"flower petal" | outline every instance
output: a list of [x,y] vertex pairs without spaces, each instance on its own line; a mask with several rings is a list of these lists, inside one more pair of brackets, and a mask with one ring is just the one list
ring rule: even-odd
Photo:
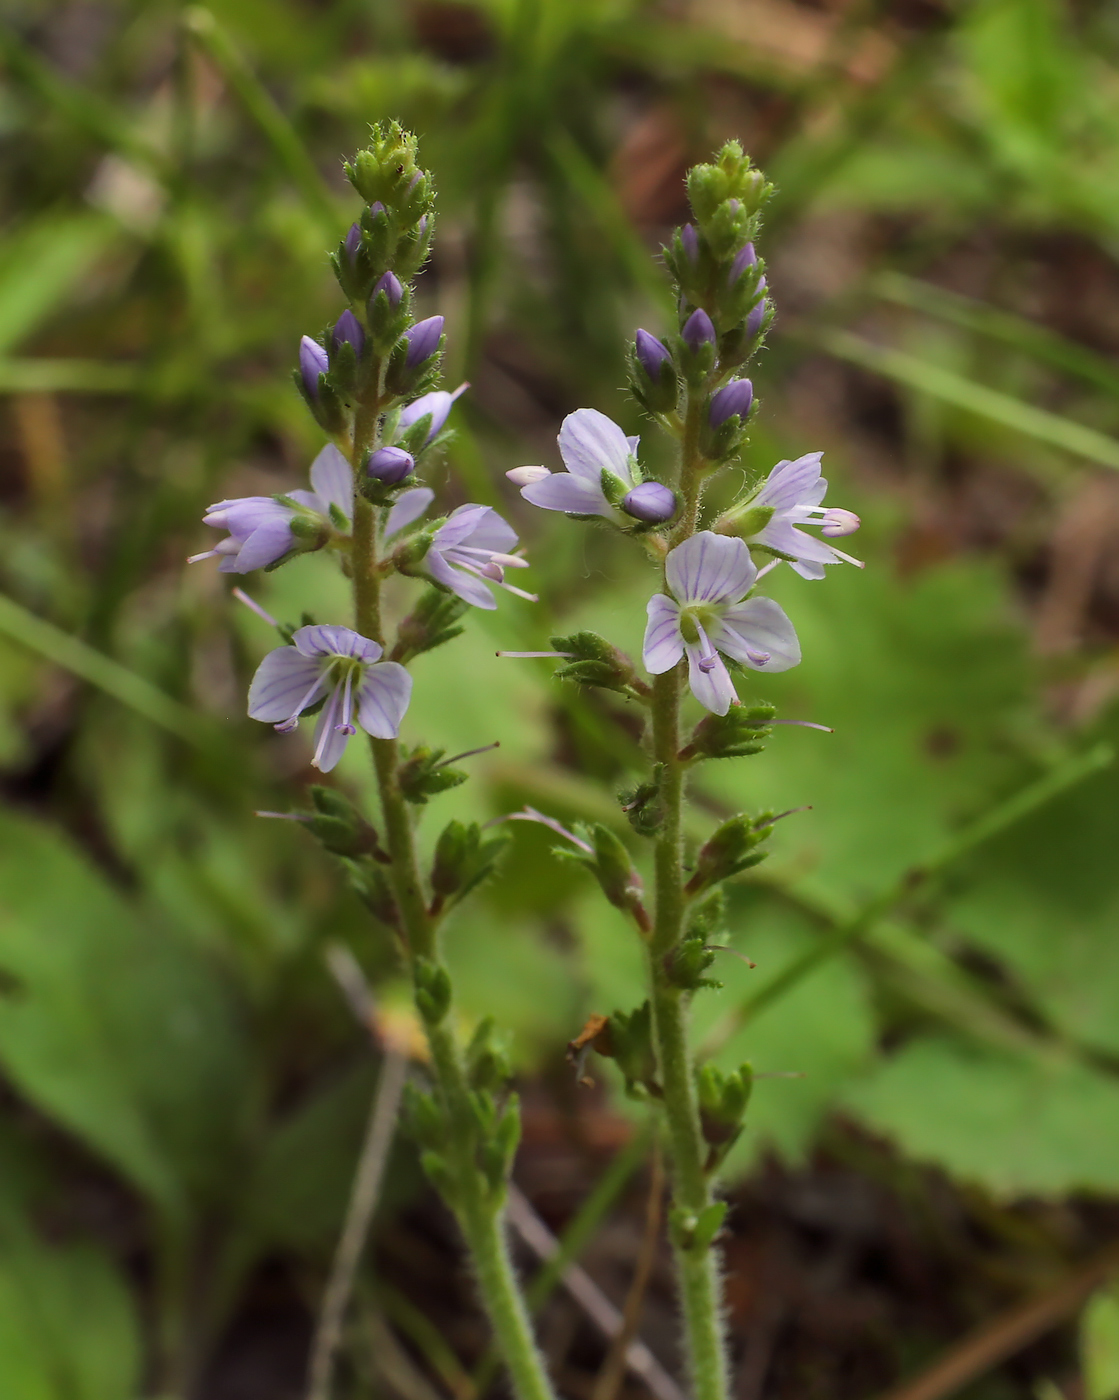
[[[325,687],[321,661],[301,654],[295,647],[285,646],[273,650],[264,657],[253,678],[248,695],[248,713],[250,717],[265,722],[278,723],[291,717],[297,710],[317,700]],[[320,683],[315,693],[308,695],[317,679]]]
[[339,450],[332,444],[328,444],[316,457],[310,469],[310,482],[315,493],[327,504],[333,504],[340,509],[347,519],[353,519],[353,470]]
[[[720,651],[754,670],[777,672],[789,669],[801,661],[801,651],[795,629],[780,605],[770,598],[755,597],[725,609],[719,619],[712,620],[708,628],[711,641]],[[751,652],[755,656],[768,654],[769,660],[760,663],[751,659]]]
[[[717,655],[704,657],[704,648],[699,644],[687,644],[685,648],[689,665],[689,684],[695,698],[708,710],[719,715],[726,714],[730,706],[738,698],[731,678],[723,660]],[[705,661],[706,669],[701,666],[701,660]]]
[[489,610],[496,610],[496,602],[489,587],[478,577],[461,569],[455,568],[444,559],[433,547],[428,553],[424,562],[429,575],[465,601],[477,607]]
[[378,738],[393,738],[397,736],[401,722],[410,702],[413,681],[408,671],[398,663],[384,662],[368,667],[357,689],[358,721],[366,732]]
[[286,512],[284,517],[267,521],[259,526],[245,541],[235,557],[234,571],[243,574],[268,565],[278,560],[295,547],[296,541],[290,529],[290,514]]
[[776,517],[751,538],[751,543],[768,546],[795,559],[821,564],[832,564],[840,562],[837,552],[826,542],[797,528],[787,520]]
[[648,621],[643,643],[643,661],[646,668],[651,674],[662,674],[678,663],[685,650],[679,622],[680,607],[674,600],[663,594],[655,594],[647,604]]
[[630,443],[620,427],[605,415],[595,409],[580,409],[565,417],[558,438],[559,447],[566,468],[573,475],[598,483],[602,469],[608,469],[618,476],[630,487],[633,483],[629,465]]
[[818,504],[818,500],[812,500],[812,496],[823,498],[815,484],[820,479],[822,451],[805,455],[797,459],[779,462],[771,471],[751,504],[758,506],[770,506],[777,510],[790,509],[799,504]]
[[592,480],[565,472],[551,474],[545,479],[523,487],[520,494],[526,501],[541,508],[579,515],[601,515],[612,519],[613,513],[602,491],[598,479]]
[[717,535],[709,531],[701,531],[668,553],[666,564],[666,579],[673,594],[683,604],[705,602],[736,602],[754,585],[757,571],[744,542],[736,537]]
[[790,563],[790,567],[803,578],[815,581],[822,580],[826,575],[826,570],[823,564],[798,560]]
[[402,530],[422,516],[434,498],[434,491],[426,487],[417,487],[405,491],[398,497],[389,512],[386,523],[384,533],[386,539]]
[[[469,534],[461,542],[473,548],[479,548],[501,553],[508,553],[517,542],[518,537],[515,531],[496,511],[489,507],[484,507],[486,514],[480,516],[477,523]],[[467,510],[475,508],[468,506],[459,509]]]
[[376,642],[362,636],[352,629],[338,625],[307,625],[294,632],[292,640],[299,653],[309,657],[350,657],[369,662],[378,661],[383,648]]
[[281,505],[270,497],[259,496],[225,500],[210,506],[202,522],[215,528],[224,528],[242,542],[265,523],[278,519],[287,520],[291,518],[291,510]]
[[456,508],[448,517],[445,523],[436,531],[432,548],[436,550],[444,550],[466,542],[473,533],[482,523],[485,516],[493,508],[477,504],[468,504]]

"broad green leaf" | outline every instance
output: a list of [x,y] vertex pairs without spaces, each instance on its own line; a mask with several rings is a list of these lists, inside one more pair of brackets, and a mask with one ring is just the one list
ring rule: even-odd
[[1080,1350],[1086,1400],[1113,1400],[1119,1392],[1119,1291],[1113,1286],[1101,1290],[1092,1297],[1082,1315],[1080,1325]]
[[876,1131],[888,1134],[909,1154],[1005,1195],[1059,1194],[1078,1189],[1116,1190],[1119,1186],[1119,1080],[1071,1060],[1040,1063],[1002,1054],[976,1051],[945,1039],[913,1041],[847,1092],[845,1103]]
[[242,1130],[246,1101],[247,1053],[238,1011],[221,976],[158,917],[143,921],[128,901],[57,830],[9,812],[0,814],[0,961],[8,991],[0,998],[0,1061],[21,1092],[110,1161],[163,1209],[181,1210],[190,1196],[216,1197],[226,1191]]
[[1114,873],[1115,852],[1119,844],[1119,775],[1114,766],[1058,798],[987,846],[963,877],[963,888],[946,910],[946,923],[951,934],[976,944],[1002,961],[1029,996],[1061,1030],[1078,1040],[1111,1052],[1119,1048],[1119,950],[1114,933],[1119,925],[1119,890]]
[[87,1244],[52,1246],[39,1242],[24,1228],[11,1221],[0,1227],[0,1394],[13,1400],[135,1400],[140,1379],[140,1335],[134,1305],[119,1270],[103,1252]]

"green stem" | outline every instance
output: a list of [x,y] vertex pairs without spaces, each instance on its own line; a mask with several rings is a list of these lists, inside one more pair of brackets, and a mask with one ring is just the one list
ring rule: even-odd
[[[654,679],[652,703],[653,750],[656,761],[663,766],[661,795],[665,817],[655,845],[656,918],[649,948],[652,1021],[671,1158],[675,1255],[684,1317],[684,1327],[695,1400],[727,1400],[728,1386],[725,1337],[720,1304],[720,1277],[713,1247],[698,1247],[689,1240],[689,1227],[714,1200],[705,1169],[707,1151],[701,1128],[692,1060],[687,1038],[688,997],[669,978],[667,957],[683,936],[685,915],[683,822],[684,766],[680,761],[680,707],[683,676],[682,664]],[[685,424],[680,484],[682,501],[681,520],[671,542],[676,545],[696,531],[704,465],[698,450],[700,416],[706,396],[695,392],[690,398]]]
[[[437,1097],[442,1109],[449,1134],[445,1152],[456,1186],[455,1210],[476,1274],[479,1290],[518,1400],[555,1400],[553,1392],[533,1336],[530,1320],[507,1248],[503,1208],[494,1201],[475,1159],[477,1129],[470,1100],[470,1091],[458,1049],[445,1020],[437,1025],[425,1022]],[[382,810],[391,880],[409,959],[414,974],[418,960],[437,961],[436,921],[429,912],[410,815],[399,784],[399,756],[397,740],[370,739]],[[382,581],[377,554],[377,521],[374,507],[357,496],[351,557],[356,628],[361,634],[384,643],[380,593]],[[358,414],[351,458],[356,470],[375,441],[375,413],[366,410]]]

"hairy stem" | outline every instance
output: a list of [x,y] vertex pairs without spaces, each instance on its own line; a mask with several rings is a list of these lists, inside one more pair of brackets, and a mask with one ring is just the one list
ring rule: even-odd
[[[494,1201],[475,1158],[477,1130],[469,1097],[469,1087],[456,1042],[445,1020],[437,1025],[425,1021],[436,1093],[447,1126],[446,1160],[457,1190],[453,1205],[474,1267],[481,1297],[494,1331],[496,1344],[510,1373],[517,1400],[554,1400],[554,1395],[532,1333],[530,1319],[509,1257],[503,1208]],[[426,899],[410,814],[399,784],[399,757],[397,740],[370,739],[391,866],[390,877],[413,974],[419,959],[438,960],[436,926]],[[357,632],[384,644],[375,508],[359,496],[356,500],[351,564]],[[351,460],[357,473],[366,453],[376,445],[376,415],[360,413],[355,428]]]
[[[653,756],[663,767],[661,795],[665,817],[655,847],[656,918],[649,948],[652,1024],[663,1093],[663,1107],[672,1168],[673,1241],[684,1317],[684,1328],[695,1400],[727,1400],[728,1384],[725,1337],[720,1302],[720,1277],[714,1249],[690,1242],[690,1226],[713,1200],[705,1168],[706,1146],[702,1135],[687,1028],[688,995],[673,984],[668,971],[668,958],[684,932],[685,913],[683,827],[684,771],[680,759],[680,708],[684,662],[654,680],[652,702]],[[681,518],[671,542],[675,546],[695,532],[702,485],[703,462],[697,447],[704,395],[692,392],[685,422],[680,482]]]

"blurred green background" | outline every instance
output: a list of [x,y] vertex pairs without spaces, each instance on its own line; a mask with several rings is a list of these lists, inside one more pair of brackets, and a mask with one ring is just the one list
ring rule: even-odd
[[[244,718],[245,686],[272,633],[228,596],[229,577],[183,559],[213,542],[199,519],[209,501],[299,485],[320,440],[289,381],[299,335],[331,322],[342,305],[325,256],[357,212],[340,170],[373,119],[395,116],[417,131],[441,193],[436,253],[420,284],[421,313],[447,316],[447,386],[469,379],[440,481],[448,500],[496,504],[523,534],[539,605],[505,596],[451,645],[421,659],[404,737],[458,750],[502,742],[424,816],[427,841],[450,816],[497,816],[529,802],[556,817],[625,823],[613,795],[642,764],[633,712],[550,681],[551,663],[495,658],[584,625],[638,648],[650,579],[628,542],[524,507],[502,472],[526,461],[559,465],[554,436],[564,413],[591,404],[646,435],[648,461],[664,450],[620,389],[632,329],[669,326],[657,248],[683,217],[683,171],[735,135],[778,185],[763,248],[779,319],[753,376],[761,401],[745,470],[823,448],[832,501],[860,512],[863,572],[837,567],[818,585],[779,570],[772,584],[802,635],[805,664],[756,693],[836,733],[780,728],[762,757],[710,765],[696,788],[696,830],[722,812],[812,806],[778,826],[772,858],[735,895],[735,946],[758,966],[722,956],[723,991],[696,999],[698,1031],[727,1065],[749,1057],[764,1079],[728,1175],[811,1172],[828,1152],[888,1181],[917,1219],[941,1190],[973,1224],[966,1264],[997,1254],[999,1269],[944,1317],[879,1338],[870,1368],[814,1388],[776,1368],[744,1394],[867,1394],[917,1366],[998,1303],[1055,1278],[1119,1223],[1119,782],[1107,744],[1119,736],[1119,9],[1103,0],[471,0],[222,0],[207,11],[154,0],[6,0],[0,25],[0,1396],[12,1400],[297,1396],[307,1329],[341,1219],[375,1066],[323,961],[330,942],[349,946],[390,1004],[400,975],[338,869],[296,826],[253,816],[300,805],[311,749]],[[587,1014],[640,1001],[640,952],[622,918],[550,854],[544,833],[519,823],[502,874],[446,931],[464,1026],[492,1010],[508,1028],[529,1095],[525,1154],[560,1131],[585,1144],[623,1141],[627,1105],[573,1087],[561,1054]],[[1107,1400],[1119,1386],[1119,1304],[1104,1292],[1049,1374],[1004,1372],[974,1393]],[[242,583],[276,617],[348,621],[344,584],[317,555]],[[238,1373],[227,1340],[273,1289],[285,1297]],[[365,752],[355,743],[334,776],[353,795],[372,797]],[[394,1384],[355,1361],[348,1394],[392,1393]],[[384,1214],[406,1211],[413,1171],[402,1160]],[[438,1392],[469,1400],[460,1375],[433,1362]],[[423,1327],[394,1318],[424,1371]],[[603,1164],[584,1152],[573,1205]]]

